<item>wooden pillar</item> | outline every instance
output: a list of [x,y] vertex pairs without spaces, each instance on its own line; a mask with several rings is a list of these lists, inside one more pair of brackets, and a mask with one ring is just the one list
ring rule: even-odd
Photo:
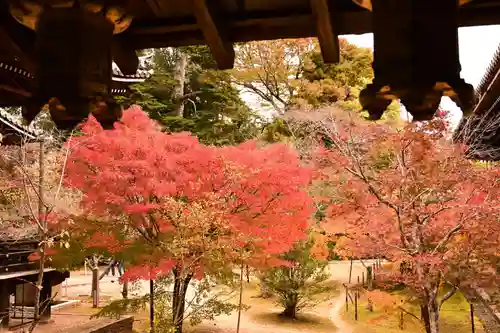
[[9,283],[5,281],[0,281],[0,331],[7,331],[9,324],[10,315],[9,317],[10,304],[10,300]]
[[51,314],[52,292],[52,285],[50,279],[48,279],[45,275],[44,278],[42,285],[42,289],[40,293],[40,308],[39,317],[41,322],[48,322],[51,318]]

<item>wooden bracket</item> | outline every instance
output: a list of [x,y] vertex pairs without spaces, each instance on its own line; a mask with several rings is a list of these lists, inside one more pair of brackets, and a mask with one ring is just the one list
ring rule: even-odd
[[127,42],[119,36],[114,36],[112,42],[111,49],[113,61],[117,64],[121,71],[125,75],[132,75],[136,74],[139,64],[139,59],[134,49],[128,46]]
[[221,20],[218,19],[217,15],[216,4],[209,0],[193,0],[194,13],[199,27],[202,31],[206,42],[209,46],[211,50],[219,69],[230,69],[234,67],[235,53],[232,44],[226,37],[225,32],[226,30]]
[[338,37],[335,27],[334,16],[334,12],[331,3],[334,1],[322,0],[310,0],[313,17],[315,22],[319,41],[324,62],[327,63],[338,63],[340,59],[340,53]]

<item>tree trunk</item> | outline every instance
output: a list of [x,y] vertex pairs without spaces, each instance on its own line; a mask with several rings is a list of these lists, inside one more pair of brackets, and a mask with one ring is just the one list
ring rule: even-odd
[[173,322],[175,329],[175,333],[183,333],[183,323],[185,308],[185,299],[187,290],[193,274],[188,274],[186,278],[182,278],[178,269],[173,269],[174,279],[174,285],[172,305],[172,310]]
[[373,290],[373,270],[372,266],[367,266],[366,269],[367,275],[366,273],[367,279],[367,284],[368,290]]
[[440,333],[439,322],[439,308],[436,297],[430,297],[425,304],[421,304],[421,316],[425,327],[426,333]]
[[128,283],[129,282],[125,281],[123,283],[122,291],[122,295],[123,299],[127,299],[128,297]]
[[289,304],[285,309],[283,313],[283,316],[288,317],[286,318],[296,319],[296,304]]
[[295,319],[296,317],[297,310],[298,296],[296,292],[292,291],[288,293],[287,294],[285,304],[285,308],[283,313],[283,317],[284,316],[288,318]]
[[184,117],[184,101],[182,98],[184,94],[184,90],[186,71],[187,63],[188,59],[188,55],[179,50],[177,50],[177,59],[175,63],[173,76],[176,83],[173,89],[172,94],[172,99],[175,103],[174,108],[174,112],[176,116],[180,117]]

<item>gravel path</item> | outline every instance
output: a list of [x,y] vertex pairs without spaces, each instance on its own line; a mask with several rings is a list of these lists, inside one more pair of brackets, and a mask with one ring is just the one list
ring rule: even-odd
[[352,333],[353,331],[351,327],[341,318],[341,311],[343,306],[345,306],[345,300],[343,296],[339,296],[335,301],[334,306],[330,312],[329,318],[337,328],[338,329],[337,333]]

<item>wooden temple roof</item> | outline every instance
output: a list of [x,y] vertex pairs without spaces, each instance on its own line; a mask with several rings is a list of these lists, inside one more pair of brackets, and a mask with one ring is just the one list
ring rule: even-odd
[[[21,117],[13,115],[4,110],[2,107],[13,105],[22,105],[23,98],[29,97],[32,89],[34,76],[27,70],[16,66],[16,63],[12,64],[0,61],[0,133],[3,138],[3,144],[17,143],[23,137],[34,140],[43,133],[31,125],[29,126],[24,124]],[[127,93],[130,85],[143,82],[152,75],[152,70],[148,69],[149,56],[139,58],[139,68],[135,74],[129,75],[123,74],[117,65],[113,62],[113,78],[111,92],[114,95],[123,95]],[[13,91],[12,87],[17,85],[19,90]],[[1,98],[4,93],[4,99]],[[0,51],[2,46],[0,45]]]
[[[113,56],[120,67],[129,68],[125,63],[132,61],[130,50],[175,46],[209,44],[220,67],[229,67],[233,50],[231,44],[245,41],[319,36],[325,58],[334,57],[334,35],[367,33],[373,30],[371,12],[355,3],[370,3],[369,0],[192,0],[185,1],[170,0],[94,0],[94,2],[119,5],[133,17],[130,27],[115,38]],[[15,21],[10,14],[8,4],[15,0],[0,0],[0,39],[4,48],[9,48],[11,54],[23,64],[24,69],[29,70],[32,65],[35,33]],[[459,8],[459,26],[500,24],[500,0],[475,0],[470,2],[461,0],[468,3]],[[63,0],[37,0],[38,3],[59,3]]]
[[475,91],[477,103],[476,103],[473,114],[468,118],[462,120],[455,134],[456,139],[463,141],[471,147],[470,151],[471,157],[477,159],[485,161],[500,161],[500,43],[487,69]]

